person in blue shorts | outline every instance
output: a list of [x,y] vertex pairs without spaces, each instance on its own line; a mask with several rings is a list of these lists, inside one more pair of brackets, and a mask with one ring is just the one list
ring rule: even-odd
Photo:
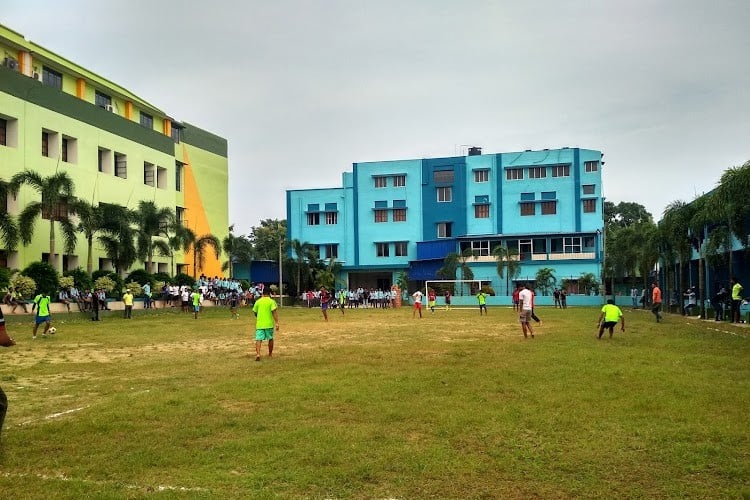
[[33,330],[33,339],[36,339],[37,331],[40,324],[44,324],[45,326],[43,330],[42,336],[45,337],[50,328],[51,321],[50,310],[50,305],[51,301],[49,293],[45,292],[39,292],[34,299],[32,307],[32,313],[36,308],[35,323]]
[[319,294],[321,310],[325,321],[328,322],[328,317],[327,312],[331,299],[331,295],[323,285],[320,288]]
[[270,296],[270,287],[265,287],[261,298],[256,301],[253,307],[253,312],[256,317],[256,330],[255,341],[256,361],[260,361],[261,357],[261,349],[263,340],[268,342],[268,357],[272,357],[274,345],[274,332],[279,329],[279,322],[276,302]]

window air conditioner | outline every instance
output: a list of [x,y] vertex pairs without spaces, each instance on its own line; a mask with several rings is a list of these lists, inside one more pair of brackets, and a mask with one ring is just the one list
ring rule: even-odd
[[105,104],[105,109],[110,112],[114,112],[114,106],[110,104],[106,105]]
[[3,62],[3,65],[7,67],[12,70],[17,71],[18,69],[18,61],[10,57],[6,57]]

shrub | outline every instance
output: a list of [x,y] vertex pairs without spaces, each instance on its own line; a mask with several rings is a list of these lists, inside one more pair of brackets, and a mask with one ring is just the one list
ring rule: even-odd
[[141,268],[130,273],[125,280],[126,283],[130,283],[134,282],[143,285],[148,282],[153,288],[154,276]]
[[31,278],[36,282],[38,292],[46,292],[53,296],[56,295],[59,285],[59,277],[57,271],[48,262],[33,262],[20,273]]
[[74,286],[74,278],[71,276],[64,276],[60,278],[59,279],[59,284],[60,288],[65,289],[69,289]]
[[100,277],[106,277],[110,279],[114,284],[114,285],[111,289],[107,291],[110,296],[117,299],[120,299],[123,292],[123,281],[120,276],[116,273],[111,271],[103,270],[97,270],[92,273],[92,278],[97,288],[96,283]]
[[164,272],[157,272],[152,275],[153,283],[152,287],[156,285],[157,282],[163,282],[162,285],[171,281],[171,277],[168,273]]
[[179,286],[186,285],[192,288],[195,283],[195,279],[189,275],[182,273],[177,274],[172,282]]
[[247,290],[250,288],[250,282],[247,280],[244,279],[240,280],[240,285],[242,288],[242,289],[246,291]]
[[139,297],[143,294],[143,290],[141,284],[135,281],[131,281],[131,282],[126,283],[125,288],[130,290],[132,295],[135,297]]
[[115,288],[116,284],[114,280],[109,276],[101,276],[95,280],[94,287],[97,289],[104,289],[108,294]]
[[496,295],[494,288],[488,285],[483,285],[481,291],[487,295],[494,296]]
[[11,285],[20,293],[22,297],[27,299],[33,297],[37,286],[35,281],[33,278],[19,274],[11,280]]
[[80,268],[70,271],[65,271],[62,276],[68,276],[73,277],[75,286],[80,290],[87,290],[91,289],[93,285],[93,281],[86,271]]

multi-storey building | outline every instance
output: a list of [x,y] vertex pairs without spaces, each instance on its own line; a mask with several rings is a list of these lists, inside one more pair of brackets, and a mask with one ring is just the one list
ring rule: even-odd
[[490,154],[481,154],[480,148],[471,148],[468,156],[441,158],[355,163],[352,172],[343,173],[343,186],[339,188],[296,190],[287,191],[288,238],[318,246],[321,258],[335,258],[343,264],[344,280],[351,287],[390,287],[400,272],[407,272],[411,281],[442,279],[436,274],[449,253],[472,249],[477,257],[466,260],[476,279],[490,283],[499,295],[507,295],[515,280],[499,279],[493,248],[504,244],[515,250],[522,266],[515,281],[533,281],[539,268],[552,268],[559,285],[566,278],[570,292],[577,293],[577,281],[584,272],[600,277],[602,257],[603,203],[601,178],[602,154],[598,151],[575,148]]
[[[26,39],[21,35],[0,24],[0,178],[7,182],[17,171],[32,170],[45,177],[61,170],[67,172],[74,182],[76,196],[91,202],[116,204],[135,209],[141,199],[153,201],[159,206],[174,209],[178,217],[199,236],[210,232],[221,239],[228,233],[228,165],[226,140],[190,124],[177,121],[165,112],[120,86]],[[49,220],[37,220],[32,243],[12,251],[0,248],[0,267],[22,268],[30,262],[47,259],[49,250]],[[67,270],[86,266],[86,242],[81,234],[75,254],[54,256],[60,270]],[[36,192],[23,187],[17,197],[0,201],[0,209],[16,214],[32,201],[38,201]],[[112,265],[102,249],[95,244],[94,269],[111,269]],[[178,271],[192,273],[193,256],[177,253]],[[222,273],[219,261],[209,254],[202,270],[210,275]],[[156,255],[156,270],[170,272],[170,258]]]

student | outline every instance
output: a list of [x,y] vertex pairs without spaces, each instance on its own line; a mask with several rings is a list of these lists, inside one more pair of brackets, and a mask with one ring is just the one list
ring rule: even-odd
[[132,319],[132,313],[134,300],[134,296],[128,288],[122,298],[124,305],[124,319]]
[[412,295],[414,301],[414,305],[412,315],[413,319],[417,311],[419,314],[419,318],[422,319],[422,300],[423,294],[418,288]]
[[740,307],[742,300],[742,294],[743,286],[737,281],[736,277],[732,276],[730,283],[732,285],[731,290],[731,297],[732,301],[731,310],[731,323],[740,323]]
[[482,316],[483,310],[485,315],[487,315],[486,298],[486,294],[480,289],[476,296],[476,297],[478,301],[480,316]]
[[435,310],[436,300],[436,293],[433,288],[429,288],[428,291],[428,305],[432,313],[434,314]]
[[[256,317],[256,328],[255,343],[256,361],[260,361],[262,343],[265,339],[268,343],[268,357],[271,358],[274,346],[274,332],[279,329],[279,322],[276,302],[270,298],[270,287],[265,287],[262,293],[262,297],[256,301],[253,307],[253,312]],[[321,291],[326,290],[321,287]]]
[[32,307],[32,313],[36,309],[35,323],[33,330],[33,339],[36,340],[37,331],[40,324],[44,323],[45,326],[43,330],[42,336],[46,338],[46,334],[49,330],[51,324],[50,307],[51,300],[49,294],[46,292],[40,292],[34,299]]
[[652,307],[651,309],[656,318],[657,323],[661,321],[662,317],[660,310],[661,309],[662,297],[661,291],[656,282],[653,282],[651,286],[652,288]]
[[533,292],[529,289],[528,285],[524,285],[523,289],[519,292],[520,312],[519,317],[524,338],[528,338],[528,332],[534,339],[534,333],[530,321],[531,321],[533,305]]
[[194,319],[198,319],[198,313],[200,312],[201,302],[201,293],[197,288],[193,290],[190,296],[191,301],[194,315]]
[[620,320],[621,324],[621,331],[625,332],[625,323],[624,316],[620,308],[614,304],[614,299],[608,299],[606,304],[602,307],[600,316],[597,325],[599,327],[598,338],[600,340],[605,329],[609,329],[609,337],[612,339],[614,327]]
[[444,294],[445,304],[445,309],[450,311],[451,307],[451,292],[447,290],[446,290]]
[[321,286],[319,293],[320,305],[323,316],[325,321],[328,322],[328,316],[327,312],[331,298],[331,296],[324,286]]

